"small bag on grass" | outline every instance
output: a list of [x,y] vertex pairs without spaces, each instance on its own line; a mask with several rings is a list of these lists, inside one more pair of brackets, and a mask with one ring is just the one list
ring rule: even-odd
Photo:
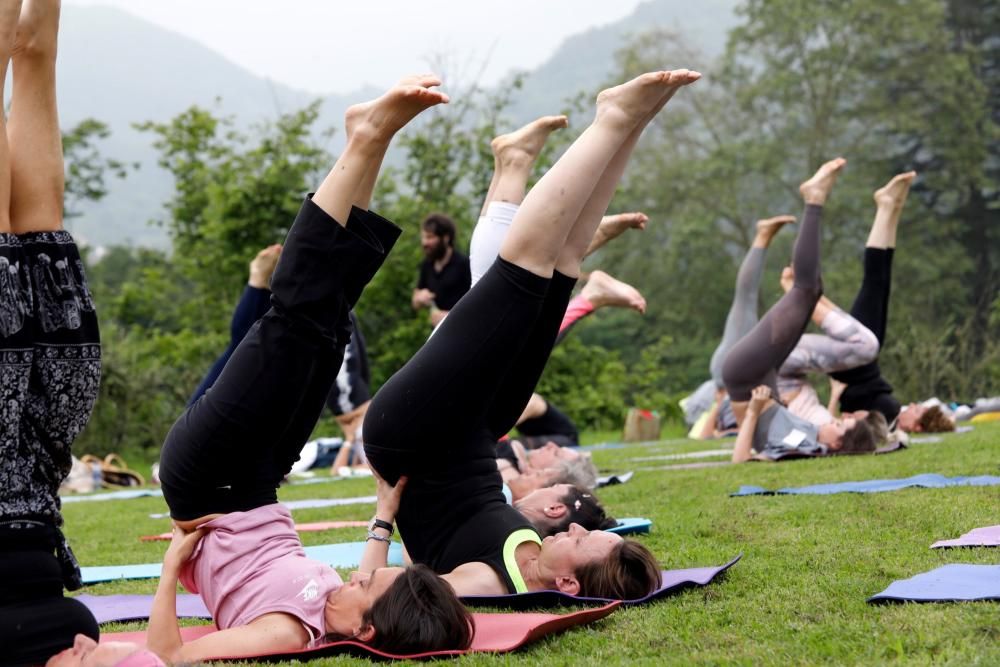
[[623,440],[627,442],[635,442],[654,441],[659,439],[661,427],[659,414],[654,411],[636,408],[629,408],[626,419]]

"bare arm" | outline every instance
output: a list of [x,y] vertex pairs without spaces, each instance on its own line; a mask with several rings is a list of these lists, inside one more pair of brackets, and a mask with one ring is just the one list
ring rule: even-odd
[[[375,518],[392,525],[397,514],[401,496],[406,484],[407,478],[402,476],[395,486],[390,486],[372,467],[372,473],[376,481],[377,489],[377,500]],[[387,566],[390,531],[376,526],[372,531],[377,537],[387,538],[384,540],[376,539],[370,536],[366,540],[361,560],[358,568],[360,572],[371,573],[376,569]]]
[[831,390],[829,403],[827,409],[835,417],[840,417],[840,399],[847,386],[847,384],[838,381],[831,377],[830,380]]
[[705,423],[699,436],[702,439],[716,437],[718,434],[716,426],[721,408],[722,401],[725,395],[725,391],[717,391],[714,402]]
[[766,386],[762,385],[755,388],[738,432],[732,457],[732,463],[741,463],[752,459],[752,451],[753,439],[759,416],[775,402],[770,397],[770,389]]

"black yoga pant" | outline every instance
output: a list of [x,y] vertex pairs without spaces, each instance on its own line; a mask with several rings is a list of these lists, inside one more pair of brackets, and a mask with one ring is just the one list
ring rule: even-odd
[[48,658],[72,645],[76,634],[82,633],[96,640],[99,636],[98,624],[91,613],[80,601],[63,597],[65,570],[54,554],[62,540],[61,534],[50,524],[35,520],[8,521],[0,527],[0,630],[0,665],[42,665]]
[[578,446],[579,442],[577,428],[569,417],[546,400],[546,411],[540,416],[526,420],[517,425],[519,435],[518,439],[526,449],[536,449],[542,447],[550,440],[561,446]]
[[344,229],[310,200],[305,201],[288,236],[272,281],[271,308],[250,330],[237,347],[213,387],[183,413],[166,438],[161,456],[160,481],[173,518],[187,521],[212,513],[244,511],[277,501],[276,488],[297,459],[318,418],[343,357],[351,332],[349,312],[399,236],[399,228],[372,213],[354,208]]
[[[365,343],[353,309],[349,314],[352,329],[350,339],[344,353],[344,360],[327,397],[326,404],[335,416],[350,412],[369,400],[370,373]],[[188,402],[189,407],[215,383],[229,359],[253,325],[265,315],[270,308],[270,290],[247,285],[233,313],[230,329],[231,337],[228,347],[213,364]]]
[[762,384],[770,386],[774,396],[778,396],[776,384],[777,370],[797,344],[809,321],[822,291],[820,264],[820,230],[821,206],[807,205],[793,251],[792,265],[795,273],[794,286],[777,302],[768,311],[749,333],[733,346],[723,365],[723,378],[732,402],[748,401],[755,387]]
[[425,471],[461,465],[473,442],[494,442],[513,428],[536,385],[551,351],[576,280],[556,272],[552,279],[543,278],[499,257],[479,282],[459,301],[432,337],[375,395],[366,416],[364,427],[366,453],[370,464],[391,484],[404,474],[417,478]]
[[[881,348],[885,341],[891,288],[891,272],[894,249],[865,248],[863,262],[864,272],[861,286],[851,309],[851,315],[876,334]],[[884,379],[877,360],[863,366],[830,374],[832,377],[848,385],[840,399],[841,411],[878,410],[891,422],[898,416],[900,405],[892,394],[892,386]]]

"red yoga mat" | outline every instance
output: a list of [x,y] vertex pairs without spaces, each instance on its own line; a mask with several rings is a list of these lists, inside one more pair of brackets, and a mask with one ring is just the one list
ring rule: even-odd
[[[303,649],[278,653],[232,655],[216,656],[207,660],[238,660],[264,658],[271,660],[282,659],[312,659],[328,656],[346,654],[362,657],[375,657],[391,659],[419,659],[456,656],[471,652],[503,653],[511,651],[539,639],[544,636],[607,617],[619,606],[621,602],[614,602],[603,606],[564,614],[540,613],[473,613],[475,629],[472,645],[468,650],[445,650],[406,655],[388,654],[356,641],[339,641]],[[145,644],[146,631],[121,633],[101,633],[101,643],[117,641]],[[215,626],[181,627],[181,635],[184,642],[192,641],[215,631]]]

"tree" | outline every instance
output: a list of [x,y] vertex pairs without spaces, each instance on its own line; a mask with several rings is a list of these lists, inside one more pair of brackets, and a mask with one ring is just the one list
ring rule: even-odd
[[128,166],[118,160],[102,158],[97,147],[98,142],[110,136],[110,130],[105,123],[89,117],[62,134],[62,140],[65,170],[64,218],[73,218],[80,214],[77,208],[83,201],[100,201],[107,193],[105,178],[106,172],[118,178],[124,178],[128,172]]

